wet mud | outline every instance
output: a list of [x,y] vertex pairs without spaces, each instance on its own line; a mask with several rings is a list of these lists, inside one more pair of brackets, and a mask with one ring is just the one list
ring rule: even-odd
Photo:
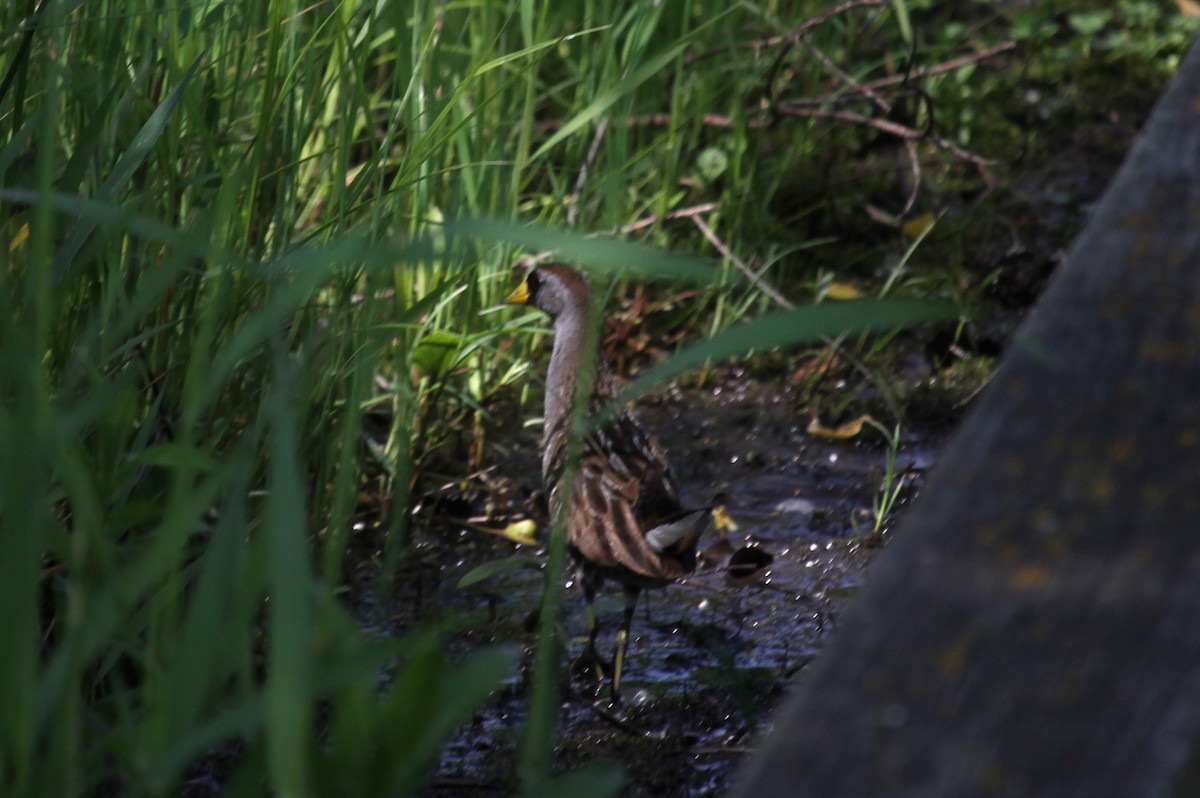
[[[838,627],[838,619],[879,550],[866,535],[873,528],[872,501],[883,480],[888,444],[869,429],[853,440],[816,439],[806,432],[807,416],[787,387],[734,379],[717,388],[668,391],[639,403],[636,413],[666,446],[686,501],[698,505],[722,501],[738,528],[723,535],[709,531],[695,575],[664,589],[644,591],[634,621],[619,706],[609,703],[606,686],[564,664],[557,767],[567,770],[597,759],[617,760],[626,770],[628,795],[700,796],[724,793],[738,765],[770,726],[770,714]],[[523,667],[446,747],[424,795],[513,795],[518,783],[515,766],[528,698],[528,674],[535,640],[531,618],[543,589],[542,554],[445,518],[456,510],[454,501],[442,501],[429,511],[437,518],[417,539],[418,553],[386,615],[391,634],[418,625],[440,624],[462,651],[492,641],[514,641],[528,647]],[[539,520],[538,428],[529,427],[501,438],[493,484],[501,486],[482,503],[496,527],[527,512]],[[897,513],[916,494],[945,433],[906,429],[897,460],[904,484]],[[568,660],[580,656],[587,627],[580,591],[567,588],[562,621],[571,641]],[[620,588],[610,584],[597,602],[603,655],[609,655],[622,607]],[[530,554],[531,566],[506,570],[461,589],[458,580],[480,564],[516,554]],[[884,529],[882,545],[886,547],[894,515]]]

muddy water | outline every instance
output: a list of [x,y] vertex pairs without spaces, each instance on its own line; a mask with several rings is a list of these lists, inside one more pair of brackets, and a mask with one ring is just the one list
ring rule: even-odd
[[[859,533],[872,529],[871,504],[884,472],[886,447],[881,437],[869,431],[856,441],[816,440],[804,431],[808,421],[786,390],[744,381],[705,391],[671,392],[640,404],[637,415],[666,445],[687,501],[701,505],[721,497],[738,527],[723,538],[711,533],[701,544],[703,554],[695,576],[662,590],[644,592],[634,623],[620,707],[598,699],[596,682],[580,674],[564,674],[559,765],[568,769],[600,757],[621,762],[630,780],[626,795],[702,796],[723,793],[735,768],[769,726],[769,713],[838,626],[838,618],[880,549],[867,546]],[[420,587],[422,620],[453,615],[457,644],[467,647],[495,639],[533,643],[525,628],[541,592],[542,574],[534,568],[507,571],[471,588],[456,589],[457,579],[480,563],[519,551],[512,543],[463,529],[427,545],[426,560],[436,562],[442,574]],[[525,669],[445,748],[427,795],[509,795],[516,785],[514,765],[527,697]],[[516,492],[537,491],[537,429],[528,429],[500,457]],[[908,481],[900,504],[914,496],[941,436],[907,433],[898,459]],[[597,604],[602,626],[601,652],[609,652],[621,609],[620,589],[612,585]],[[578,590],[568,590],[564,623],[573,640],[570,656],[579,656],[586,623]],[[732,576],[728,568],[732,554],[748,547],[772,562],[748,575]]]

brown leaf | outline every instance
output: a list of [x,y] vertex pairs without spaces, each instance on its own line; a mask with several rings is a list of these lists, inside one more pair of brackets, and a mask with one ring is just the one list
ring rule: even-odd
[[727,575],[733,579],[746,579],[758,573],[773,562],[774,556],[760,547],[751,545],[742,547],[733,553],[727,565]]

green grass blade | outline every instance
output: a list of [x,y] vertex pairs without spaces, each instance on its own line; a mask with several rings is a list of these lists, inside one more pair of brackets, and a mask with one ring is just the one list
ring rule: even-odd
[[601,90],[586,106],[565,123],[530,156],[530,161],[537,161],[562,142],[601,117],[617,103],[626,97],[649,79],[659,74],[664,68],[672,63],[688,46],[694,35],[680,40],[648,60],[627,76],[614,85]]
[[756,351],[836,337],[845,333],[888,330],[924,323],[954,319],[961,314],[953,305],[921,300],[882,300],[877,301],[831,302],[772,313],[744,324],[737,324],[709,339],[690,346],[652,368],[630,383],[612,403],[612,408],[620,407],[674,376],[712,361],[719,361]]
[[[99,189],[95,199],[101,202],[113,202],[146,159],[155,143],[163,134],[171,117],[182,100],[184,91],[195,76],[205,54],[200,54],[163,101],[151,114],[133,141]],[[76,223],[55,255],[52,271],[57,278],[63,274],[96,228],[95,222],[85,219]]]
[[293,399],[295,387],[292,366],[281,352],[275,353],[274,384],[267,401],[267,412],[272,420],[267,501],[264,532],[270,540],[270,631],[267,680],[265,688],[264,724],[269,775],[279,795],[295,798],[311,794],[311,773],[315,695],[312,668],[313,581],[309,565],[305,491],[299,468],[299,443]]
[[588,270],[613,274],[673,279],[696,283],[715,281],[718,275],[710,260],[655,249],[640,244],[617,240],[587,237],[581,234],[542,225],[525,224],[492,218],[471,218],[447,222],[447,233],[510,242],[527,248],[553,252],[556,257],[581,266]]

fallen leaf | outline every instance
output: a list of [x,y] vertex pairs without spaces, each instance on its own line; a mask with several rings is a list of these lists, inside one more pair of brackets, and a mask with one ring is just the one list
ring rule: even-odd
[[1051,569],[1040,563],[1027,563],[1012,570],[1009,575],[1009,585],[1016,589],[1031,589],[1044,587],[1052,580],[1054,573]]
[[495,528],[464,521],[458,522],[477,531],[500,536],[522,545],[537,545],[536,533],[538,525],[531,518],[511,523],[503,528]]
[[860,434],[865,423],[873,419],[866,414],[833,428],[824,426],[815,414],[811,418],[806,430],[811,435],[815,437],[842,440],[853,438]]
[[867,204],[864,209],[870,219],[879,223],[894,227],[899,226],[900,222],[897,217],[873,205]]
[[510,524],[500,531],[500,535],[523,545],[537,545],[536,539],[537,523],[530,519],[525,519]]
[[848,300],[859,299],[864,295],[852,284],[840,282],[834,282],[830,284],[825,292],[825,296],[830,299],[837,300]]
[[931,212],[927,212],[904,222],[901,226],[901,232],[906,238],[915,239],[927,233],[934,226],[935,220],[935,215]]
[[733,553],[727,565],[727,575],[733,579],[746,579],[758,573],[771,564],[775,557],[765,550],[757,546],[750,545],[742,547]]
[[712,513],[714,526],[718,534],[723,536],[738,530],[738,525],[728,513],[724,504],[720,504],[713,508]]

